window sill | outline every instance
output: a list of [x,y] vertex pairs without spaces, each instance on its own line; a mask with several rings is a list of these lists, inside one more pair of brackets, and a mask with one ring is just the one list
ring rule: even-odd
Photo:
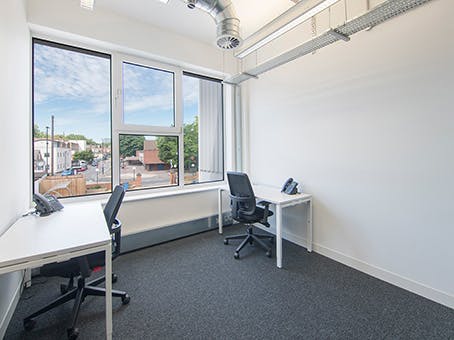
[[[154,189],[135,191],[127,191],[123,201],[125,203],[153,199],[197,193],[217,190],[225,187],[226,183],[225,181],[219,181],[213,183],[199,184],[187,186],[182,188],[176,187],[161,189]],[[91,196],[75,197],[70,197],[66,198],[62,201],[63,205],[68,204],[74,204],[86,202],[93,202],[103,204],[105,204],[110,197],[110,193],[108,194]]]
[[151,199],[167,197],[183,195],[202,192],[211,191],[217,190],[225,186],[226,182],[220,180],[220,182],[201,184],[194,186],[185,187],[181,188],[174,188],[157,191],[155,191],[152,189],[145,193],[141,192],[127,192],[123,201],[124,202],[131,202]]

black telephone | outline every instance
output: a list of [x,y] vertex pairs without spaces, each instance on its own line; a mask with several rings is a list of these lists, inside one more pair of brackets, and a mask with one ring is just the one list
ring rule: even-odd
[[281,191],[287,194],[292,195],[296,194],[298,192],[297,189],[298,183],[293,180],[293,178],[289,178],[284,184]]
[[57,211],[63,209],[63,206],[54,195],[46,194],[47,195],[42,195],[38,193],[34,193],[36,194],[33,194],[33,200],[36,204],[36,208],[35,212],[40,216],[46,216],[51,214],[52,212]]

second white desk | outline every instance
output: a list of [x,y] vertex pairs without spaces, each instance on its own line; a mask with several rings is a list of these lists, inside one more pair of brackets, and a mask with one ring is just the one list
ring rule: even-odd
[[[277,188],[261,185],[253,185],[254,193],[257,199],[269,202],[275,207],[276,219],[276,260],[278,268],[282,268],[282,212],[283,208],[305,203],[307,206],[307,218],[306,222],[307,230],[307,249],[310,253],[312,250],[312,231],[313,227],[312,220],[312,195],[304,193],[299,193],[295,195],[290,195],[284,194]],[[227,186],[218,189],[218,217],[219,233],[223,234],[222,213],[222,195],[223,191],[230,192]]]

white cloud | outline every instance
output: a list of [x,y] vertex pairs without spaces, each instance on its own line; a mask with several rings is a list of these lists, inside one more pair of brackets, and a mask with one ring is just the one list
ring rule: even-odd
[[139,111],[144,109],[157,110],[173,110],[173,97],[168,95],[153,95],[151,96],[137,96],[130,98],[124,105],[126,112],[130,112]]
[[174,101],[173,97],[174,91],[174,77],[172,73],[151,68],[133,64],[125,63],[123,67],[124,106],[126,112],[130,112],[139,111],[144,109],[157,110],[173,110],[174,106]]
[[35,83],[35,102],[40,103],[52,99],[81,99],[96,103],[103,101],[110,97],[110,64],[109,60],[89,55],[62,49],[36,44],[35,49],[34,79]]

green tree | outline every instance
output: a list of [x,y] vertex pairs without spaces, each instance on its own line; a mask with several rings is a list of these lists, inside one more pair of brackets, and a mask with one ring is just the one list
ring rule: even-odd
[[159,159],[168,164],[172,164],[175,167],[178,163],[178,145],[176,137],[158,137],[156,143],[159,150],[159,154],[158,155]]
[[122,157],[135,156],[137,150],[143,150],[145,138],[144,136],[128,135],[120,135],[120,154]]
[[46,137],[46,133],[41,131],[40,130],[38,124],[34,124],[34,128],[33,132],[34,138],[44,138]]
[[184,165],[185,169],[190,169],[191,164],[195,164],[197,168],[198,160],[198,116],[196,116],[194,122],[189,124],[185,124],[184,129]]
[[97,143],[91,139],[84,136],[85,135],[77,134],[72,134],[72,133],[65,136],[64,137],[65,140],[84,140],[86,141],[88,145],[96,145]]
[[[196,115],[194,122],[184,125],[184,168],[189,169],[192,164],[198,165],[198,118]],[[157,142],[157,146],[159,150],[159,158],[164,162],[168,164],[172,163],[174,165],[178,164],[178,152],[177,139],[174,137],[158,137]]]
[[[66,135],[62,134],[55,134],[54,137],[55,140],[66,140],[64,141],[73,140],[84,140],[86,141],[88,145],[95,145],[99,144],[95,142],[95,141],[80,134],[70,134]],[[34,137],[37,138],[44,138],[46,137],[46,133],[40,130],[38,124],[34,124],[34,130],[33,128]],[[51,138],[50,131],[49,132],[49,139]]]
[[88,162],[92,162],[94,158],[94,155],[92,151],[90,150],[87,150],[83,151],[75,152],[73,156],[73,160],[84,160]]

